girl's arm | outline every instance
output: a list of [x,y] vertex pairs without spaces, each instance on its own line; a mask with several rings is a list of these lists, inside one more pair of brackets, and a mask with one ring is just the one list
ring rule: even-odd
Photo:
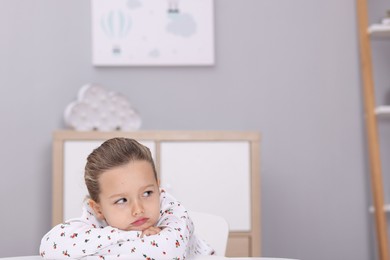
[[161,217],[157,225],[161,230],[161,232],[155,235],[134,238],[119,244],[114,244],[105,248],[98,252],[95,256],[99,256],[114,255],[128,259],[183,259],[186,257],[191,245],[191,240],[193,232],[193,223],[189,218],[187,212],[183,206],[173,198],[163,191],[162,190],[161,197],[163,195],[161,209]]
[[78,258],[95,254],[101,250],[101,249],[114,244],[118,244],[130,239],[136,238],[140,236],[140,232],[134,231],[122,231],[107,225],[103,222],[97,220],[91,212],[89,206],[85,205],[83,210],[83,214],[81,218],[72,219],[67,222],[58,225],[54,227],[42,238],[40,248],[40,255],[46,259],[61,259]]

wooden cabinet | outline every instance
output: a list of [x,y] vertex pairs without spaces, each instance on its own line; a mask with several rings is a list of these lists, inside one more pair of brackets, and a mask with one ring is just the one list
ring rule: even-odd
[[259,150],[260,136],[256,132],[204,131],[179,131],[93,132],[56,131],[53,138],[53,226],[67,219],[80,216],[83,199],[87,194],[83,179],[84,168],[88,154],[105,140],[119,136],[133,138],[149,147],[155,160],[157,169],[162,186],[183,203],[188,210],[206,212],[222,216],[228,221],[230,228],[227,256],[260,256],[260,197],[259,174]]

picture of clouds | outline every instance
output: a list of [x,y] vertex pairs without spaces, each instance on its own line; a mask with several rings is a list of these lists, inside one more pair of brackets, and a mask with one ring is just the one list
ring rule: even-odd
[[213,0],[110,0],[91,0],[92,16],[92,51],[93,65],[98,66],[161,66],[200,65],[213,65],[215,60],[214,47],[214,33]]

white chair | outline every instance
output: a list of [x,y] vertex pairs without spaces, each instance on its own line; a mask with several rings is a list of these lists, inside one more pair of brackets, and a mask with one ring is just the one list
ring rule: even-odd
[[195,229],[195,233],[198,237],[202,239],[208,244],[215,250],[216,255],[221,256],[225,256],[229,232],[229,227],[228,223],[224,218],[219,216],[206,213],[193,211],[189,211],[189,215],[192,220],[194,224]]

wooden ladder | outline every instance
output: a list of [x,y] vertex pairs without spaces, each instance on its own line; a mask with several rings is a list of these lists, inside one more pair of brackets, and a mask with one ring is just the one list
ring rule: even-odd
[[375,112],[375,90],[373,77],[372,60],[371,53],[370,36],[368,32],[368,11],[367,0],[357,0],[357,14],[359,35],[361,71],[363,84],[363,91],[365,108],[365,118],[368,146],[368,151],[370,170],[371,186],[375,220],[376,234],[379,258],[381,260],[389,260],[389,251],[386,216],[384,210],[384,196],[381,166],[379,141],[377,125],[377,120]]

